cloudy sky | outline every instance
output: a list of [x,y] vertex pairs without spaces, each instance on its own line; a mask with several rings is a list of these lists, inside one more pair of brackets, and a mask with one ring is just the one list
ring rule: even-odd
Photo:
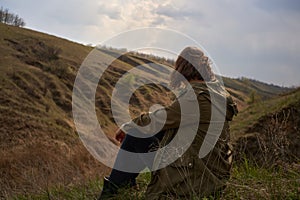
[[[247,77],[282,86],[300,86],[300,5],[300,0],[169,0],[53,0],[49,1],[39,0],[0,0],[0,5],[21,16],[26,21],[26,27],[55,35],[85,44],[99,44],[122,32],[144,27],[156,27],[178,31],[189,36],[202,45],[213,59],[222,74],[231,77]],[[151,37],[144,34],[145,40],[153,41]]]

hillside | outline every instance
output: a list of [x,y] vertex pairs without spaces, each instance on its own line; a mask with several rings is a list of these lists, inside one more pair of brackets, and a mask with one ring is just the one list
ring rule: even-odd
[[[233,130],[232,135],[235,136],[234,150],[234,162],[231,177],[221,198],[208,197],[203,199],[222,199],[227,200],[238,199],[260,199],[264,200],[275,199],[299,199],[300,195],[299,189],[300,185],[300,167],[299,163],[300,141],[300,114],[300,90],[298,89],[287,94],[252,105],[241,112],[237,119],[233,121],[232,126]],[[102,186],[102,181],[98,179],[86,182],[82,185],[74,185],[62,188],[58,187],[53,188],[49,191],[37,195],[35,194],[21,195],[22,198],[39,199],[93,199],[97,197]],[[137,180],[140,188],[139,190],[132,190],[128,189],[122,190],[121,194],[114,199],[130,200],[131,199],[144,200],[144,193],[150,180],[150,173],[139,174],[139,176]],[[251,123],[247,123],[250,119]]]
[[[1,197],[27,192],[37,192],[58,183],[65,185],[72,183],[80,182],[88,177],[102,175],[103,167],[90,156],[79,140],[74,128],[71,116],[71,92],[76,70],[84,58],[91,49],[87,47],[65,40],[28,30],[0,24],[0,50],[1,54],[0,63],[1,96],[0,119],[1,126],[0,145],[1,149],[0,156],[0,179]],[[58,59],[54,56],[56,50],[62,51]]]
[[292,92],[273,99],[255,104],[242,111],[236,118],[232,125],[232,135],[236,145],[236,160],[242,160],[245,155],[257,164],[264,166],[271,166],[280,163],[299,163],[300,159],[300,87],[298,89]]
[[[73,84],[79,67],[92,48],[63,39],[26,29],[9,26],[0,23],[0,79],[1,83],[0,110],[0,145],[1,149],[0,156],[0,197],[4,198],[12,195],[36,192],[42,192],[54,186],[61,185],[62,187],[82,183],[88,180],[102,177],[109,170],[93,158],[87,151],[79,139],[75,129],[72,117],[72,96]],[[134,54],[125,54],[111,64],[99,82],[99,87],[96,94],[96,110],[99,121],[104,128],[108,136],[112,136],[117,128],[113,120],[110,108],[110,97],[114,86],[119,77],[128,70],[135,66],[147,63],[157,62],[158,66],[162,64],[149,58],[145,58]],[[237,100],[241,109],[246,108],[248,104],[253,104],[262,100],[272,98],[288,90],[287,88],[282,88],[247,79],[236,79],[224,78],[224,83],[228,90]],[[133,117],[146,110],[154,103],[169,104],[172,94],[161,87],[149,85],[138,90],[132,98],[130,110]],[[105,49],[100,51],[101,55],[106,57],[119,52]],[[148,66],[149,70],[157,70]]]

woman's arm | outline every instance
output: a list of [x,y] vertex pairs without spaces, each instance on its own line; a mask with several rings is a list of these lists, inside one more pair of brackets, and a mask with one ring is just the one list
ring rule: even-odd
[[187,92],[181,96],[169,106],[163,109],[159,109],[153,112],[143,114],[129,122],[124,124],[121,128],[123,131],[128,132],[136,129],[141,132],[145,134],[154,134],[161,131],[168,129],[177,128],[181,125],[185,126],[194,123],[199,123],[199,104],[196,96],[192,96]]

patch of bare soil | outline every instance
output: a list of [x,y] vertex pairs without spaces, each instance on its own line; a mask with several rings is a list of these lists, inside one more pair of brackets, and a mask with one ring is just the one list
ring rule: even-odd
[[245,135],[237,140],[235,144],[235,157],[238,162],[246,158],[261,166],[269,166],[276,165],[282,163],[299,163],[300,157],[300,102],[297,103],[281,110],[281,111],[273,114],[262,117],[256,124],[247,130]]

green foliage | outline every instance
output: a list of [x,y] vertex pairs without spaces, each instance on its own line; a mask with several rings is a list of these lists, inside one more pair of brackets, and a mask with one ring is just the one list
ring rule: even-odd
[[222,199],[283,199],[295,199],[299,198],[299,193],[298,189],[300,185],[299,181],[298,181],[300,177],[298,169],[292,166],[280,166],[272,168],[261,168],[252,163],[245,157],[244,163],[234,166],[232,171],[232,175],[227,187],[223,195]]
[[[201,200],[206,200],[221,199],[225,200],[254,199],[260,199],[264,200],[275,199],[297,199],[299,196],[298,188],[300,187],[299,179],[300,177],[299,172],[296,167],[291,166],[272,168],[261,168],[252,163],[245,158],[244,163],[238,165],[234,165],[231,178],[228,183],[227,187],[221,196],[217,197],[206,197]],[[68,200],[77,199],[96,199],[102,190],[102,181],[98,179],[97,180],[91,181],[83,185],[64,187],[57,187],[47,190],[40,194],[30,194],[17,196],[12,199],[19,199],[17,200],[26,199],[64,199]],[[132,199],[137,200],[145,200],[144,193],[150,180],[150,172],[140,174],[137,180],[139,186],[139,190],[135,190],[130,188],[124,188],[118,192],[121,194],[111,199],[130,200]],[[196,196],[194,200],[200,200]]]
[[37,200],[61,199],[67,199],[71,200],[74,199],[87,200],[92,199],[96,199],[100,193],[101,189],[102,181],[101,181],[97,179],[97,180],[90,181],[85,184],[81,185],[64,187],[60,186],[50,188],[44,191],[40,194],[30,194],[20,195],[13,197],[13,199],[18,200],[28,199]]
[[250,96],[247,103],[251,105],[251,104],[258,103],[261,99],[261,98],[257,93],[255,90],[252,90],[250,94]]

